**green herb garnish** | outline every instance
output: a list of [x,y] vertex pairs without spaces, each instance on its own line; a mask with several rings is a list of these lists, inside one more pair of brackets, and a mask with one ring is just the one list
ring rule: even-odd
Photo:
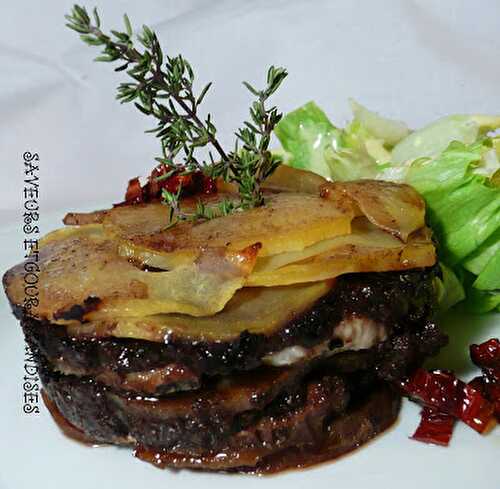
[[[143,113],[156,119],[156,127],[148,131],[153,133],[161,140],[162,156],[155,159],[176,172],[182,171],[176,162],[180,160],[184,172],[190,172],[198,170],[209,176],[219,177],[238,186],[240,202],[223,201],[214,209],[200,203],[194,214],[186,216],[181,213],[179,205],[180,193],[173,193],[163,189],[163,200],[171,207],[170,220],[176,219],[208,219],[240,210],[263,205],[264,201],[261,184],[278,166],[280,159],[269,151],[270,138],[274,128],[281,118],[276,107],[266,108],[266,101],[277,90],[287,74],[285,69],[272,66],[268,69],[266,89],[258,90],[245,81],[244,84],[257,99],[250,108],[250,119],[236,133],[236,143],[233,151],[226,152],[216,138],[217,131],[209,113],[204,119],[199,114],[199,107],[212,84],[208,84],[196,95],[193,88],[195,76],[191,65],[180,55],[174,57],[164,56],[156,34],[146,25],[136,37],[142,48],[136,46],[129,18],[124,14],[125,32],[111,30],[109,35],[103,32],[97,9],[93,9],[92,18],[84,7],[75,5],[67,19],[67,26],[79,33],[82,40],[90,46],[102,46],[102,54],[94,60],[105,62],[122,61],[115,71],[126,71],[133,81],[119,84],[117,98],[122,103],[132,102]],[[207,148],[210,161],[199,160],[198,153],[201,148]]]

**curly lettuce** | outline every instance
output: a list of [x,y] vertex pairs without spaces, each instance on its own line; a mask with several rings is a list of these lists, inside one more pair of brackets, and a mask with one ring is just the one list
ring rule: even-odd
[[438,253],[442,269],[442,277],[438,287],[442,308],[445,309],[463,300],[470,310],[483,313],[500,307],[500,138],[487,135],[500,127],[500,117],[483,115],[456,115],[443,118],[411,133],[404,123],[384,118],[351,100],[354,119],[344,129],[334,126],[323,111],[312,102],[285,116],[276,129],[276,134],[288,155],[287,164],[312,171],[332,180],[349,180],[363,178],[374,178],[409,183],[419,191],[426,201],[428,220],[439,243]]
[[380,134],[371,134],[370,127],[376,124],[366,118],[360,105],[356,110],[360,115],[359,119],[355,117],[349,128],[340,129],[333,125],[324,112],[314,102],[310,102],[286,115],[275,128],[275,132],[286,153],[286,163],[293,167],[312,171],[325,177],[341,181],[375,177],[378,171],[378,166],[375,154],[386,156],[390,155],[385,149]]
[[301,169],[306,169],[327,178],[331,176],[331,170],[325,159],[326,148],[337,147],[341,131],[334,126],[323,111],[313,102],[310,102],[288,114],[280,122],[274,130],[286,153],[285,161],[291,166]]

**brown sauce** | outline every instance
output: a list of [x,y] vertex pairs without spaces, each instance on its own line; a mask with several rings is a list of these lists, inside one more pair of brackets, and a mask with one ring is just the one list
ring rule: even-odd
[[348,414],[332,420],[326,430],[325,437],[315,446],[293,447],[263,456],[262,450],[250,450],[212,454],[200,457],[194,457],[169,451],[153,450],[138,446],[133,454],[138,458],[150,463],[159,468],[173,467],[206,470],[221,470],[231,472],[241,472],[259,475],[273,474],[290,469],[303,469],[336,459],[357,449],[390,428],[397,420],[400,407],[400,399],[388,389],[378,392],[365,403],[359,406]]
[[328,440],[318,448],[309,449],[305,448],[301,449],[293,448],[288,450],[281,454],[275,454],[268,457],[254,469],[240,470],[244,472],[259,475],[271,475],[288,470],[309,469],[324,463],[335,461],[365,446],[376,438],[380,436],[386,431],[391,429],[397,423],[397,418],[384,429],[363,442],[354,445],[349,448],[340,448],[330,440]]
[[41,393],[43,401],[53,419],[63,434],[69,438],[75,441],[91,447],[100,446],[92,440],[82,431],[69,422],[60,412],[56,405],[48,396],[44,389]]
[[169,467],[176,468],[183,468],[207,470],[228,470],[228,464],[234,465],[233,469],[237,469],[243,465],[255,465],[259,459],[257,450],[255,453],[247,452],[218,453],[218,454],[202,456],[190,456],[162,450],[152,450],[139,446],[134,451],[134,456],[155,466],[162,469]]
[[[161,469],[170,468],[183,468],[247,473],[257,475],[271,475],[291,469],[306,469],[327,462],[332,462],[360,448],[382,434],[383,430],[361,444],[356,444],[352,446],[339,448],[337,444],[329,440],[324,443],[319,447],[291,448],[279,453],[269,455],[256,464],[258,457],[247,453],[243,458],[241,453],[230,454],[224,453],[217,454],[213,456],[193,457],[162,451],[149,450],[139,446],[134,451],[134,456]],[[227,460],[232,458],[231,462],[236,462],[235,467],[227,468]],[[238,466],[239,462],[248,466]],[[385,429],[391,428],[395,421]]]
[[[149,449],[138,445],[134,451],[134,456],[159,468],[186,468],[190,469],[232,472],[240,472],[258,475],[270,475],[290,469],[305,469],[325,462],[334,460],[357,449],[390,428],[397,420],[400,408],[400,397],[388,388],[384,388],[374,394],[366,401],[353,409],[348,413],[332,420],[325,430],[325,435],[315,446],[291,447],[278,452],[266,454],[260,449],[236,451],[229,451],[197,457],[165,450]],[[66,436],[88,446],[99,446],[82,431],[65,419],[53,401],[42,391],[43,400],[55,422]]]

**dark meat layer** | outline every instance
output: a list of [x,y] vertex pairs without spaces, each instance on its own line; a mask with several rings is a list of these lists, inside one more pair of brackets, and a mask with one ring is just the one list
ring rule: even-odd
[[[111,392],[103,385],[88,378],[60,375],[46,366],[41,369],[41,376],[47,395],[65,419],[83,433],[83,437],[90,442],[138,446],[144,459],[153,452],[160,454],[155,459],[165,465],[195,467],[194,459],[198,460],[197,468],[220,469],[251,467],[264,462],[265,458],[288,449],[302,450],[324,444],[327,440],[334,441],[345,451],[370,438],[394,420],[399,406],[398,396],[389,393],[382,384],[375,382],[367,376],[342,376],[319,367],[301,381],[297,381],[272,400],[258,397],[238,413],[225,412],[217,401],[215,392],[200,391],[199,399],[194,403],[191,395],[177,395],[157,400],[122,397]],[[385,401],[369,416],[353,420],[348,413],[367,402],[376,391]],[[225,396],[233,404],[244,386],[235,378],[235,384],[227,389]],[[349,420],[349,430],[343,422],[338,425],[337,419]],[[337,431],[331,429],[337,423]]]
[[431,321],[422,325],[419,329],[414,328],[403,331],[390,337],[369,350],[349,351],[334,355],[328,360],[332,367],[341,372],[350,373],[365,370],[370,370],[376,372],[378,378],[391,382],[397,382],[422,365],[425,359],[436,355],[442,347],[448,343],[448,337],[440,331],[437,325]]
[[[319,301],[308,311],[271,336],[243,333],[237,340],[229,342],[189,342],[182,338],[170,337],[167,344],[122,338],[76,338],[68,335],[65,327],[24,318],[22,322],[26,339],[33,349],[38,351],[60,370],[81,375],[91,375],[120,390],[138,391],[149,394],[162,394],[181,388],[197,388],[202,375],[227,374],[236,370],[251,370],[261,365],[263,356],[290,346],[300,345],[309,348],[331,339],[333,329],[343,318],[364,317],[384,325],[390,338],[386,345],[377,346],[370,366],[377,365],[384,377],[390,378],[401,374],[407,367],[419,362],[422,356],[435,353],[446,341],[432,322],[434,299],[434,292],[432,284],[433,270],[401,272],[394,272],[345,275],[339,278],[333,290]],[[400,358],[395,358],[394,350],[401,353]]]
[[[118,395],[102,384],[88,377],[63,376],[46,366],[41,369],[41,379],[48,394],[65,418],[85,433],[92,441],[125,444],[133,442],[149,448],[182,450],[201,455],[206,452],[223,449],[235,433],[246,430],[267,415],[288,415],[292,411],[302,409],[307,400],[308,386],[319,374],[305,376],[305,369],[281,369],[265,368],[213,382],[197,391],[177,394],[160,398],[146,398]],[[322,380],[324,388],[328,388],[328,411],[342,413],[349,402],[350,395],[343,377],[329,374]],[[250,444],[255,442],[246,439],[245,443]]]
[[192,456],[188,454],[165,450],[157,451],[141,447],[136,448],[135,455],[139,458],[161,468],[169,467],[208,470],[223,470],[231,472],[243,472],[257,474],[270,474],[293,468],[303,468],[334,459],[358,448],[387,429],[395,422],[399,412],[400,404],[400,397],[386,385],[380,385],[377,389],[372,391],[363,398],[354,403],[340,416],[326,417],[312,428],[302,425],[298,426],[298,433],[303,428],[307,434],[314,433],[314,440],[310,443],[300,443],[264,451],[253,449],[238,451],[226,451],[219,453],[208,453],[201,457]]

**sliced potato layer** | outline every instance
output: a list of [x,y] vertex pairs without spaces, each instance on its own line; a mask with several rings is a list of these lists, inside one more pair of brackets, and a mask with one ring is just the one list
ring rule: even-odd
[[125,317],[104,318],[83,324],[72,324],[68,326],[68,333],[77,336],[91,336],[100,337],[104,336],[127,337],[162,342],[171,335],[181,337],[187,341],[229,341],[238,337],[244,331],[257,334],[271,334],[313,306],[316,301],[332,289],[333,280],[285,287],[261,288],[246,288],[240,289],[222,311],[212,316],[194,318],[190,316],[177,314],[158,314],[141,318]]
[[[159,202],[120,206],[90,214],[74,214],[65,221],[75,225],[52,232],[41,240],[38,266],[39,302],[36,312],[41,318],[56,322],[81,321],[101,321],[107,323],[114,318],[138,324],[134,319],[160,314],[179,314],[193,316],[216,316],[242,287],[274,287],[312,282],[322,283],[345,273],[400,270],[430,266],[435,263],[435,251],[424,221],[425,203],[411,187],[376,181],[329,183],[322,178],[283,166],[267,180],[264,206],[208,220],[184,221],[172,227],[168,225],[169,208]],[[7,272],[4,281],[10,301],[21,308],[25,299],[25,264],[21,263]],[[223,199],[238,199],[237,195],[227,188],[217,194],[200,197],[207,206],[216,206]],[[182,210],[189,213],[196,207],[197,198],[182,199]],[[178,318],[178,324],[186,324],[191,320]]]
[[50,232],[41,238],[38,242],[38,248],[40,249],[48,244],[74,237],[81,237],[85,236],[95,238],[100,238],[104,237],[102,224],[97,223],[90,223],[92,224],[79,225],[75,225],[62,228]]
[[322,186],[321,190],[323,197],[336,202],[338,206],[351,205],[354,201],[359,207],[362,215],[364,215],[376,226],[395,235],[404,242],[411,233],[425,226],[425,203],[418,193],[409,185],[371,180],[361,180],[359,181],[328,183]]
[[[167,229],[168,209],[160,204],[121,207],[110,211],[103,221],[105,230],[112,236],[129,241],[141,250],[147,249],[161,253],[179,253],[185,255],[187,251],[195,252],[206,247],[225,247],[230,250],[239,250],[257,242],[261,243],[260,257],[291,251],[297,251],[316,242],[350,232],[350,223],[355,214],[354,208],[340,208],[333,202],[322,198],[318,195],[284,192],[267,195],[265,206],[260,207],[197,223],[184,222]],[[219,197],[224,199],[224,193]]]
[[[263,189],[275,192],[286,192],[307,193],[317,195],[319,187],[328,181],[323,177],[314,173],[304,170],[293,168],[287,165],[279,165],[275,172],[265,180],[262,185]],[[219,190],[226,192],[237,193],[239,188],[234,184],[229,184],[218,180],[217,185]]]
[[258,258],[256,265],[252,273],[265,272],[277,269],[292,263],[300,262],[326,252],[331,252],[335,249],[345,246],[366,245],[368,242],[370,245],[387,248],[401,248],[401,241],[389,234],[381,231],[373,225],[364,217],[359,217],[354,219],[351,226],[352,230],[350,234],[345,235],[318,242],[300,251],[284,253],[267,257]]
[[[141,270],[117,253],[117,242],[106,239],[77,235],[47,243],[40,251],[38,265],[39,302],[35,312],[39,317],[53,321],[62,320],[81,320],[104,316],[141,316],[149,314],[175,312],[194,315],[211,315],[221,310],[239,288],[243,286],[246,278],[254,266],[259,246],[251,246],[239,252],[233,252],[218,248],[213,248],[191,264],[178,267],[170,272],[153,273]],[[4,281],[10,301],[21,307],[25,298],[25,264],[21,263],[7,272]]]
[[257,269],[249,276],[245,284],[247,286],[269,286],[284,285],[330,279],[347,273],[368,272],[379,272],[403,270],[431,266],[436,262],[435,250],[427,232],[418,233],[409,239],[408,243],[402,243],[393,238],[392,242],[386,234],[374,227],[365,232],[345,237],[340,237],[331,241],[332,247],[309,258],[280,267],[282,268]]

